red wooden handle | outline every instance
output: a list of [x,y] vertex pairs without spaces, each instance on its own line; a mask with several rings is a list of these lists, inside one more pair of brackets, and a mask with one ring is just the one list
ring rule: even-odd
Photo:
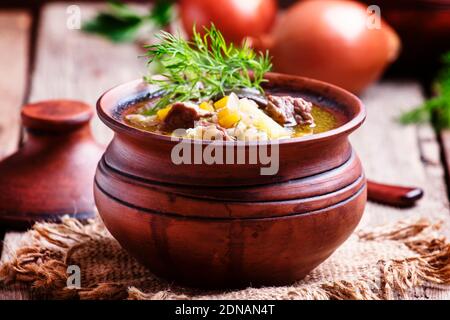
[[422,189],[415,187],[404,187],[400,186],[383,184],[371,181],[367,181],[368,191],[368,200],[388,205],[400,207],[410,207],[414,206],[417,200],[421,199],[424,193]]

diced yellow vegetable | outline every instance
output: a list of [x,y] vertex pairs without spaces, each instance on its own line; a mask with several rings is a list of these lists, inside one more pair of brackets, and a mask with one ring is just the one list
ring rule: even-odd
[[199,105],[199,109],[200,108],[207,111],[212,112],[214,112],[215,111],[213,106],[208,102],[205,101],[203,102]]
[[231,128],[235,126],[240,119],[240,117],[237,113],[233,113],[226,117],[219,120],[219,123],[222,127],[227,128]]
[[229,96],[224,96],[223,98],[219,100],[214,103],[214,108],[217,110],[224,108],[227,104],[228,102]]
[[230,128],[236,125],[237,123],[241,118],[240,114],[236,111],[233,111],[228,108],[223,108],[219,111],[218,116],[218,121],[221,126],[225,128]]
[[160,121],[164,121],[164,120],[171,109],[173,107],[170,105],[166,107],[157,111],[157,116]]
[[222,108],[218,113],[218,119],[223,118],[229,115],[231,111],[230,110],[229,108]]

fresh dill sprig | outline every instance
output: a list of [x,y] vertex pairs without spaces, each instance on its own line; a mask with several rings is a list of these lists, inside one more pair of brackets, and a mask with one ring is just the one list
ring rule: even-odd
[[443,56],[443,66],[434,82],[434,92],[438,95],[426,101],[421,105],[414,109],[402,115],[400,121],[405,124],[418,123],[422,123],[434,119],[434,125],[439,129],[446,128],[450,128],[450,52]]
[[252,88],[263,92],[261,85],[264,80],[263,75],[271,69],[271,61],[268,54],[256,53],[244,42],[242,46],[238,47],[232,44],[227,44],[223,36],[215,26],[211,25],[209,29],[205,28],[204,36],[196,31],[194,26],[192,41],[187,41],[179,36],[163,31],[157,35],[160,43],[146,46],[149,64],[158,63],[162,68],[161,74],[164,78],[155,78],[150,76],[145,78],[148,83],[158,85],[165,94],[156,103],[155,110],[174,102],[192,100],[196,101],[207,100],[217,96],[224,95],[226,91],[243,88]]

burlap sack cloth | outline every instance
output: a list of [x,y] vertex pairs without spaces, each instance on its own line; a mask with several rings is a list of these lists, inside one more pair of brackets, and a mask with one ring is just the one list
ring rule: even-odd
[[[0,275],[2,283],[26,283],[32,286],[33,296],[38,298],[69,299],[372,299],[427,298],[427,290],[445,290],[450,283],[450,245],[439,233],[439,224],[432,224],[425,220],[410,222],[402,222],[376,229],[358,231],[326,261],[313,271],[303,280],[289,286],[256,288],[248,288],[240,290],[210,291],[180,287],[157,278],[127,254],[111,236],[99,220],[91,221],[85,225],[73,219],[65,218],[62,224],[38,223],[28,232],[21,247],[13,253],[13,258],[1,266]],[[67,265],[78,265],[81,269],[81,289],[67,289]]]

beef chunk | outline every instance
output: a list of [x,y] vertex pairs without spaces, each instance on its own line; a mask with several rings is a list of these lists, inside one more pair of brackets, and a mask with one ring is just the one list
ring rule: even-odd
[[197,107],[196,105],[187,103],[178,102],[173,104],[170,110],[164,120],[162,124],[161,129],[165,131],[170,132],[177,129],[184,128],[184,129],[191,128],[195,127],[195,121],[199,120],[202,117],[206,116],[211,115],[210,113]]
[[312,109],[312,104],[308,102],[301,98],[297,98],[289,96],[278,96],[268,95],[267,97],[268,103],[266,109],[267,114],[280,124],[287,126],[302,125],[314,125],[314,120],[311,113]]

